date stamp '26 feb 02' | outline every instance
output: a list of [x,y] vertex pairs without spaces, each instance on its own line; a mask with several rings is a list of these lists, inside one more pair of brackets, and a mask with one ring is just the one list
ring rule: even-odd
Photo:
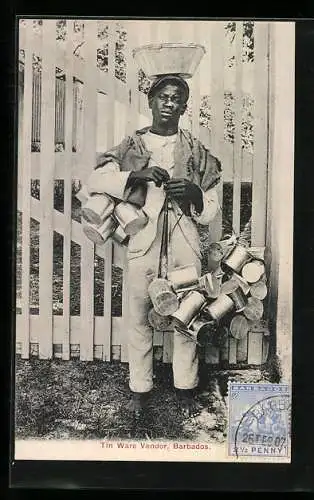
[[280,457],[288,457],[290,452],[291,390],[289,384],[259,383],[241,383],[229,382],[228,401],[228,456],[257,456]]

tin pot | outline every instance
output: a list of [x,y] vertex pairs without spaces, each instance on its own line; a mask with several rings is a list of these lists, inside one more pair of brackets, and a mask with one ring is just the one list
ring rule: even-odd
[[114,209],[114,202],[108,195],[104,194],[93,194],[89,198],[85,204],[82,208],[81,213],[85,220],[97,226],[101,226],[105,220],[113,213]]
[[133,236],[146,226],[148,219],[145,213],[140,209],[129,203],[122,202],[115,206],[114,214],[118,222],[126,234],[130,236]]
[[176,295],[173,291],[170,283],[167,279],[157,278],[152,280],[148,287],[148,293],[152,302],[154,308],[156,312],[163,316],[167,316],[171,315],[176,312],[179,306],[179,301]]
[[187,266],[182,266],[175,269],[169,272],[167,276],[169,281],[171,282],[172,286],[175,291],[182,289],[186,289],[194,286],[198,284],[198,275],[196,267],[193,265],[185,265]]
[[250,288],[250,292],[251,296],[256,298],[260,300],[264,300],[268,293],[267,286],[264,280],[260,279],[260,280],[252,284]]
[[246,317],[248,319],[252,321],[256,321],[261,319],[263,315],[264,311],[264,307],[262,301],[254,297],[249,297],[248,300],[247,304],[244,309],[243,313]]
[[239,314],[233,317],[230,324],[229,329],[231,336],[236,339],[239,340],[245,337],[247,334],[249,330],[249,325],[247,320],[244,315]]
[[126,234],[121,226],[118,226],[112,235],[112,239],[117,243],[122,245],[126,245],[128,243],[129,239],[129,235]]
[[203,312],[209,315],[210,317],[218,322],[221,319],[228,313],[234,309],[234,303],[232,299],[227,295],[225,294],[221,294],[217,299],[210,304],[204,307]]
[[192,338],[201,346],[203,346],[208,343],[211,343],[216,327],[216,323],[205,318],[198,317],[193,320],[189,326],[189,332]]
[[231,251],[224,259],[222,263],[223,267],[231,270],[237,273],[241,272],[244,265],[252,259],[252,257],[246,249],[241,245],[236,245]]
[[101,226],[97,226],[88,222],[83,222],[83,231],[86,236],[92,241],[96,244],[103,245],[112,235],[116,227],[117,223],[112,217],[108,217]]
[[172,316],[176,322],[183,325],[188,326],[194,317],[198,314],[201,309],[206,303],[206,299],[200,292],[196,291],[191,291],[184,296],[176,312]]
[[230,293],[228,294],[231,299],[233,300],[235,307],[235,311],[238,312],[244,311],[243,310],[247,303],[247,298],[242,289],[238,284],[238,287]]

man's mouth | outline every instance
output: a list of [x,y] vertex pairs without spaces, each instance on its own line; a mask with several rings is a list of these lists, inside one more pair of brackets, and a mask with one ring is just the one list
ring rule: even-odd
[[161,110],[161,115],[164,116],[171,116],[172,114],[172,112],[170,111],[163,110],[162,112]]

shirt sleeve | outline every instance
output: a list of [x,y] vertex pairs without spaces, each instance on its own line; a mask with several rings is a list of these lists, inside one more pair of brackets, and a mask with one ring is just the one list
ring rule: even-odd
[[118,164],[114,162],[109,162],[102,167],[100,167],[93,171],[89,178],[88,178],[86,186],[89,194],[100,193],[105,193],[109,195],[118,199],[123,200],[126,198],[128,189],[126,189],[127,184],[129,176],[131,172],[129,171],[125,171],[121,172]]
[[191,215],[193,219],[197,222],[202,225],[208,225],[215,217],[218,211],[219,207],[218,195],[216,188],[211,188],[205,191],[202,190],[203,198],[203,209],[201,213],[197,213],[196,209],[195,209],[194,205],[191,205]]

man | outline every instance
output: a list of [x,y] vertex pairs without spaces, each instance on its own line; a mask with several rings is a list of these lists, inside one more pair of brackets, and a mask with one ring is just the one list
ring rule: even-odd
[[[196,139],[189,132],[179,128],[179,120],[186,110],[189,93],[188,83],[178,75],[162,75],[153,82],[148,94],[149,107],[152,113],[152,125],[136,132],[123,140],[121,144],[102,154],[87,184],[90,193],[106,193],[119,200],[128,201],[142,208],[149,218],[146,227],[130,238],[128,246],[129,314],[128,346],[131,399],[131,407],[136,419],[141,417],[153,384],[153,331],[148,322],[148,311],[152,307],[147,291],[150,275],[157,275],[162,235],[162,210],[166,194],[171,203],[168,218],[168,261],[169,269],[183,265],[195,265],[200,275],[201,269],[201,258],[198,233],[196,223],[207,225],[214,219],[218,209],[217,193],[215,187],[220,180],[221,172],[220,162]],[[198,362],[196,345],[181,334],[174,330],[173,363],[174,384],[181,408],[185,415],[192,415],[195,409],[194,395],[198,382]]]

